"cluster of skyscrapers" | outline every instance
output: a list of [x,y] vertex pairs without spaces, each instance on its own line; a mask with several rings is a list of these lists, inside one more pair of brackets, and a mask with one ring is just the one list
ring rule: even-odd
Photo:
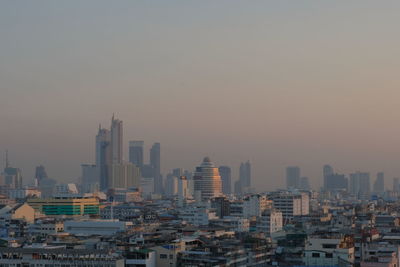
[[[96,164],[82,164],[82,176],[81,187],[83,192],[105,191],[115,188],[139,188],[149,193],[171,196],[176,195],[183,179],[187,181],[188,187],[187,191],[195,198],[195,191],[199,191],[202,198],[206,197],[217,196],[224,194],[228,195],[232,193],[231,168],[228,166],[215,167],[209,158],[205,158],[201,166],[197,167],[194,173],[178,168],[172,170],[172,173],[167,174],[164,180],[161,171],[161,148],[160,143],[154,143],[149,152],[149,162],[145,164],[144,155],[144,141],[136,140],[129,142],[129,160],[124,162],[123,155],[123,122],[113,116],[111,122],[110,128],[103,128],[100,124],[96,138]],[[248,161],[241,164],[239,170],[239,178],[235,185],[235,194],[242,194],[251,192],[251,163]]]
[[96,138],[96,162],[94,165],[90,164],[82,164],[82,188],[87,192],[92,192],[97,190],[104,191],[113,188],[140,188],[141,177],[145,176],[153,179],[154,192],[162,193],[162,179],[160,171],[160,143],[155,143],[151,149],[150,154],[150,164],[145,166],[143,158],[143,141],[131,141],[129,144],[129,161],[124,161],[123,156],[123,122],[113,116],[111,121],[111,125],[109,129],[99,126],[98,132]]
[[[370,195],[382,196],[385,192],[384,172],[378,172],[372,187],[371,188],[370,173],[366,172],[355,172],[348,175],[342,174],[335,172],[332,166],[324,164],[322,173],[323,179],[323,183],[322,190],[326,192],[336,193],[341,192],[346,192],[360,199],[369,199]],[[300,168],[297,166],[286,167],[286,184],[288,189],[310,190],[309,182],[307,177],[301,177],[300,172]],[[399,178],[394,178],[393,183],[393,192],[399,192]]]

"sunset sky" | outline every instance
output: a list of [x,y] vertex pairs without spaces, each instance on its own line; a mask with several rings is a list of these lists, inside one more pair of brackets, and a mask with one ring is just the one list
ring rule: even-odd
[[376,171],[385,171],[386,187],[391,187],[393,177],[400,176],[400,1],[359,0],[355,1],[238,1],[231,0],[207,1],[100,1],[96,0],[74,1],[8,1],[0,2],[0,150],[2,154],[8,149],[12,165],[21,168],[26,184],[33,178],[35,165],[44,164],[49,175],[61,181],[75,181],[80,174],[80,163],[94,163],[95,139],[99,123],[108,127],[113,113],[124,122],[125,160],[129,140],[145,140],[147,162],[151,143],[160,142],[162,151],[162,169],[164,176],[170,169],[180,167],[192,170],[208,155],[218,165],[231,165],[236,181],[240,162],[248,160],[252,162],[254,183],[258,190],[271,190],[285,185],[285,166],[300,165],[303,176],[309,176],[314,189],[322,185],[322,165],[330,164],[339,172],[346,174],[357,170],[371,172],[371,181],[375,180]]

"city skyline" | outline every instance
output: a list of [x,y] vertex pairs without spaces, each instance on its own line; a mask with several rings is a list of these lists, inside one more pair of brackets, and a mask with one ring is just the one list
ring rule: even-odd
[[[133,163],[132,153],[131,149],[134,147],[140,147],[140,160],[145,168],[147,166],[152,168],[152,173],[153,177],[161,176],[161,180],[157,180],[159,185],[155,181],[154,188],[156,192],[163,193],[165,183],[168,172],[177,168],[167,168],[160,169],[160,161],[163,160],[160,154],[161,151],[159,142],[154,142],[145,154],[144,148],[145,141],[128,141],[128,148],[124,147],[122,138],[123,134],[123,121],[119,119],[115,119],[114,113],[111,120],[111,129],[102,128],[101,123],[98,127],[98,133],[95,139],[96,149],[94,155],[94,161],[95,165],[90,165],[93,163],[82,163],[80,167],[85,166],[89,166],[98,167],[98,179],[99,185],[104,191],[108,186],[102,186],[103,182],[101,167],[104,163],[100,163],[102,160],[101,152],[99,152],[102,142],[106,141],[105,149],[109,150],[103,154],[109,154],[109,161],[108,165],[113,164],[111,158],[112,150],[111,139],[113,126],[117,124],[119,139],[116,143],[118,147],[122,148],[124,152],[120,151],[116,154],[120,155],[117,163]],[[264,191],[287,188],[296,189],[305,189],[300,186],[301,179],[306,178],[308,181],[308,177],[303,177],[300,173],[301,166],[285,166],[284,174],[286,182],[281,186],[258,190],[259,192]],[[238,183],[243,179],[250,179],[251,176],[250,171],[251,166],[249,159],[245,162],[240,162],[240,168],[235,177],[229,174],[231,182]],[[325,173],[332,172],[328,177],[332,174],[335,179],[340,176],[339,174],[333,172],[332,166],[324,164],[321,168],[321,176],[317,183],[319,187],[314,184],[310,187],[315,190],[324,189],[326,180]],[[377,192],[372,189],[380,178],[384,175],[382,171],[378,171],[376,179],[372,178],[368,184],[368,192]],[[35,174],[33,178],[29,177],[22,181],[24,185],[32,183],[34,178],[37,178],[38,168],[44,168],[40,163],[35,169]],[[340,175],[349,181],[352,175],[359,173],[370,175],[370,172],[362,172],[359,170],[354,171]],[[5,151],[4,167],[11,166],[8,154],[8,150]],[[67,182],[80,182],[83,176],[79,176],[76,180],[68,181],[61,181],[54,177],[57,182],[61,184]],[[381,186],[384,190],[393,188],[381,181]],[[197,167],[186,169],[178,166],[178,169],[190,171],[194,173]],[[217,168],[229,168],[229,172],[232,172],[230,166],[222,165],[217,165]],[[294,175],[287,173],[292,171],[292,169],[296,169],[296,173],[295,178],[290,178]],[[148,165],[144,159],[147,155],[148,161]],[[351,191],[351,185],[349,184],[347,189]],[[234,191],[234,186],[231,184],[232,192]],[[393,184],[397,178],[393,177]],[[107,180],[112,178],[107,175]],[[249,174],[241,174],[242,171]],[[140,166],[134,165],[140,169]],[[127,153],[125,157],[125,149]],[[329,172],[326,168],[330,168]],[[153,161],[152,159],[153,152]]]
[[263,190],[285,187],[285,167],[299,166],[314,188],[322,186],[321,165],[330,164],[340,173],[367,172],[374,174],[384,170],[386,180],[400,176],[398,160],[400,149],[400,114],[397,110],[400,86],[397,71],[400,60],[398,49],[400,41],[397,32],[399,2],[389,0],[383,5],[375,1],[362,1],[362,13],[359,3],[321,2],[296,3],[281,1],[277,3],[261,2],[252,4],[227,1],[198,3],[189,0],[183,4],[176,1],[154,5],[147,3],[123,1],[117,4],[95,1],[36,4],[8,1],[1,4],[0,19],[2,42],[0,69],[0,122],[3,126],[0,132],[0,151],[9,150],[11,163],[22,170],[24,179],[33,178],[36,165],[45,165],[49,175],[65,182],[76,181],[80,174],[81,164],[94,162],[92,138],[99,122],[107,126],[112,112],[124,121],[124,154],[127,161],[129,140],[144,140],[146,153],[154,141],[162,144],[162,174],[178,167],[193,170],[201,158],[209,156],[219,165],[232,166],[233,183],[238,177],[237,165],[249,159],[252,164],[252,184]]

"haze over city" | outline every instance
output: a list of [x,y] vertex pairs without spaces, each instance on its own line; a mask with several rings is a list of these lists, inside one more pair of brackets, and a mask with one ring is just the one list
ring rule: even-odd
[[238,169],[241,162],[251,160],[253,183],[257,189],[267,190],[285,187],[285,168],[292,165],[301,166],[302,176],[309,176],[313,189],[322,186],[322,166],[330,163],[340,174],[361,171],[370,172],[373,178],[378,171],[384,171],[388,180],[400,175],[400,115],[398,101],[400,95],[398,73],[400,66],[399,1],[367,1],[358,1],[278,1],[274,2],[222,1],[125,1],[114,3],[107,1],[42,1],[38,2],[4,1],[0,4],[0,124],[0,150],[2,154],[8,149],[11,164],[21,169],[26,183],[34,177],[35,166],[44,164],[50,177],[63,181],[76,181],[80,175],[82,163],[94,163],[95,137],[99,124],[109,128],[113,112],[124,122],[124,159],[128,157],[127,149],[129,140],[145,140],[146,161],[149,156],[147,151],[154,142],[161,142],[162,174],[178,167],[193,171],[207,155],[218,165],[230,165],[233,169],[233,180],[238,179]]

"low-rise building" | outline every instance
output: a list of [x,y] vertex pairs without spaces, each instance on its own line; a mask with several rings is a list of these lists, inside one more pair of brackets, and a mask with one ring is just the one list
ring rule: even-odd
[[35,248],[0,248],[0,266],[28,266],[32,267],[55,266],[76,266],[109,267],[123,267],[125,263],[122,257],[104,250],[63,249],[57,248],[53,249]]
[[337,234],[328,233],[318,236],[309,237],[306,241],[304,253],[303,260],[306,266],[336,266],[340,264],[342,266],[353,266],[354,260],[355,260],[354,253],[354,239],[350,236],[341,236]]
[[283,224],[283,219],[282,212],[279,211],[274,209],[266,209],[258,219],[257,217],[257,232],[262,232],[269,236],[273,233],[277,232],[282,230]]
[[113,235],[119,232],[123,232],[127,230],[132,227],[132,222],[123,222],[115,220],[79,220],[81,221],[74,220],[64,221],[64,231],[71,234],[88,236],[93,235],[99,235],[108,236]]
[[249,219],[245,218],[236,217],[230,216],[225,216],[224,218],[211,220],[210,223],[211,223],[222,226],[230,230],[230,231],[239,232],[249,232],[250,228],[250,223]]
[[41,199],[33,198],[26,201],[31,206],[37,211],[48,216],[70,216],[93,215],[99,215],[99,199],[92,197],[81,196],[69,197],[64,197],[61,196],[53,198],[45,199]]
[[179,218],[188,223],[194,225],[207,225],[209,224],[209,220],[218,219],[216,212],[204,207],[199,207],[191,206],[182,210],[179,215]]

